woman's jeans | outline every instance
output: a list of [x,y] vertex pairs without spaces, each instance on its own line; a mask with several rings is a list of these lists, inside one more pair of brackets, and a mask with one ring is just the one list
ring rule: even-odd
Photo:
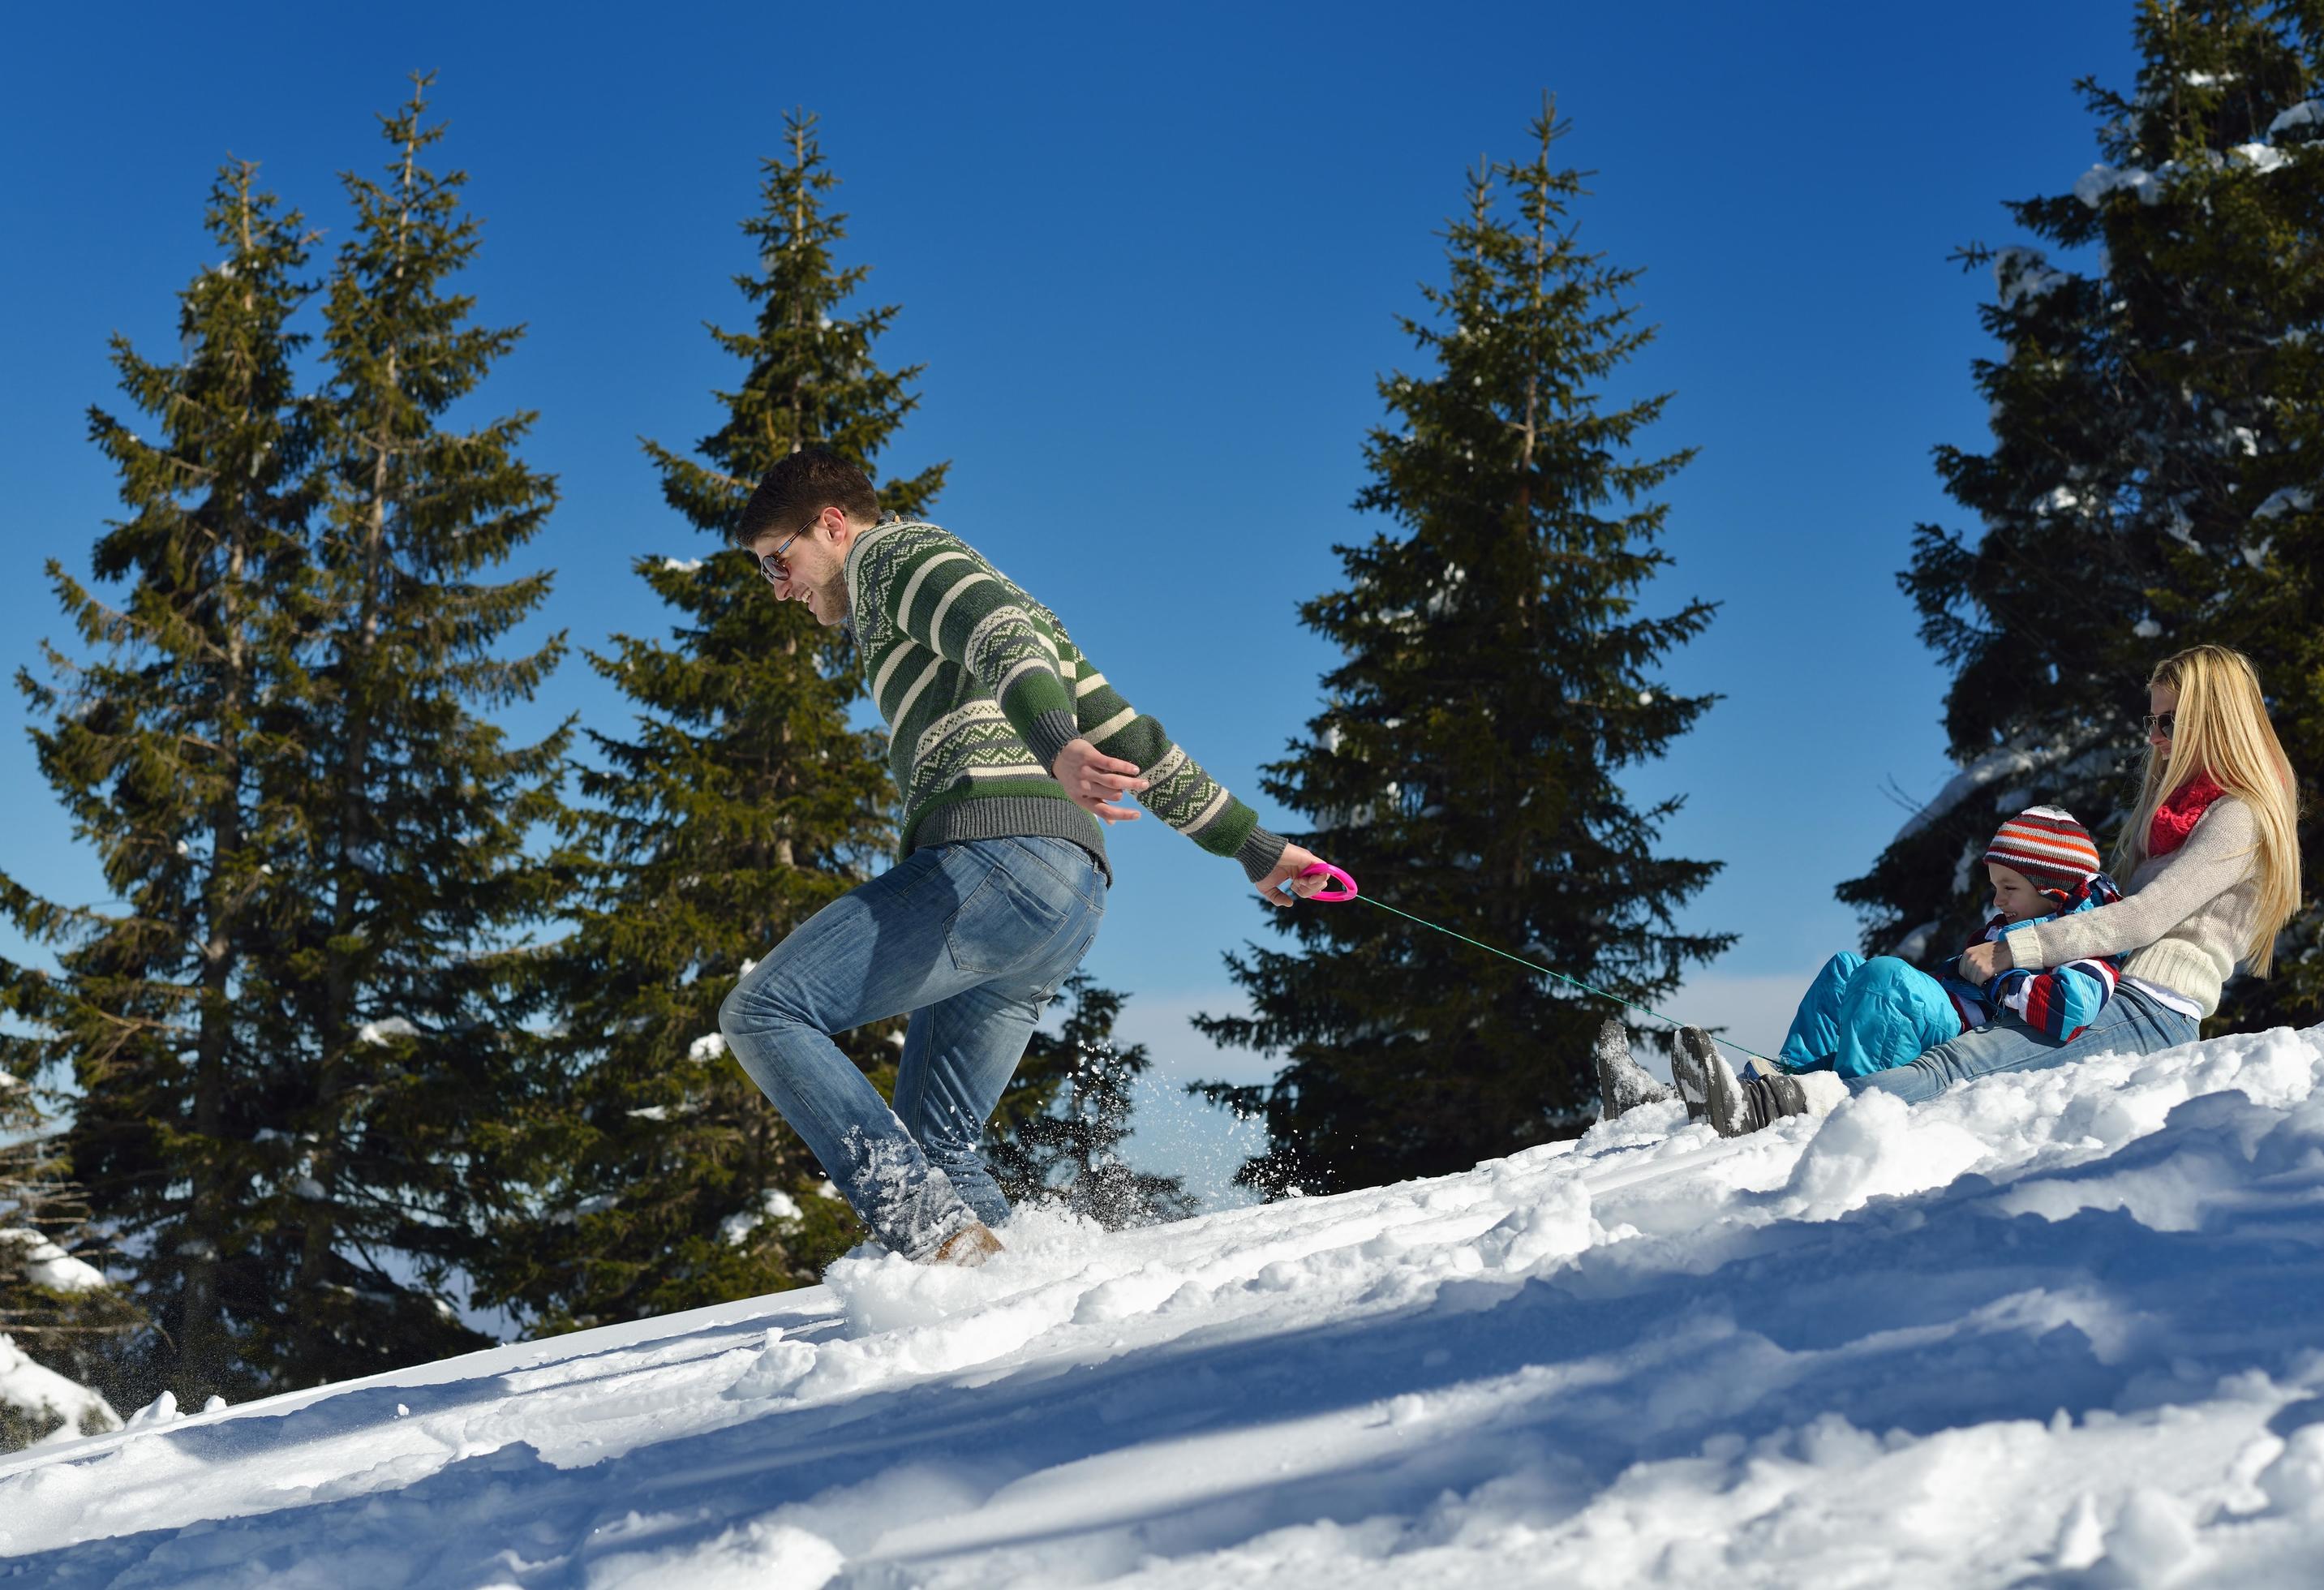
[[[985,1123],[1020,1059],[1045,1004],[1082,960],[1102,919],[1105,881],[1090,854],[1074,844],[1037,837],[957,842],[923,849],[816,913],[745,975],[721,1007],[720,1029],[740,1063],[815,1154],[834,1183],[885,1245],[922,1261],[976,1219],[992,1226],[1008,1218],[1009,1206],[977,1151]],[[831,1036],[906,1011],[910,1015],[891,1108]]]
[[1966,1032],[1925,1051],[1909,1065],[1847,1080],[1853,1093],[1886,1092],[1914,1104],[1930,1098],[1954,1082],[1996,1073],[2043,1068],[2101,1052],[2148,1054],[2195,1040],[2199,1020],[2168,1008],[2137,988],[2123,984],[2089,1025],[2070,1040],[2059,1040],[2006,1014],[2000,1021]]

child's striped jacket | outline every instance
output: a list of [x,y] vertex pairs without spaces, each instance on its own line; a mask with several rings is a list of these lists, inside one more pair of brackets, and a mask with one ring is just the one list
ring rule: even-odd
[[[2073,961],[2048,970],[2014,968],[2001,973],[1980,987],[1962,978],[1958,955],[1941,967],[1940,978],[1962,1016],[1965,1029],[1984,1024],[2000,1009],[2011,1010],[2030,1026],[2061,1040],[2074,1037],[2094,1019],[2112,996],[2120,975],[2120,956]],[[2098,874],[2044,920],[2089,911],[2121,899],[2119,889],[2103,874]],[[1997,915],[1986,926],[1978,942],[1997,941],[2022,924]]]

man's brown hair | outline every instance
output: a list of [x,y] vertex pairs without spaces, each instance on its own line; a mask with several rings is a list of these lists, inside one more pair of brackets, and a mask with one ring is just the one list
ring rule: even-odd
[[733,528],[733,541],[744,549],[770,529],[787,534],[809,523],[825,506],[839,506],[853,521],[867,525],[876,521],[879,513],[876,494],[862,471],[828,448],[816,447],[786,456],[763,476]]

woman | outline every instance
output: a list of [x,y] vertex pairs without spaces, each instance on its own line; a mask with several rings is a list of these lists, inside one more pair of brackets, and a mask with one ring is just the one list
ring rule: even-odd
[[[2092,1052],[2150,1053],[2193,1040],[2239,960],[2256,976],[2269,971],[2276,935],[2299,905],[2301,883],[2293,774],[2267,716],[2255,670],[2238,652],[2200,645],[2166,659],[2151,676],[2147,763],[2137,804],[2116,846],[2111,871],[2128,891],[2121,901],[2075,915],[2025,924],[1963,955],[1962,974],[1981,982],[2016,966],[2037,969],[2120,955],[2120,986],[2089,1026],[2063,1041],[2008,1017],[1936,1045],[1909,1065],[1847,1080],[1849,1092],[1886,1092],[1916,1103],[1966,1077],[2051,1066]],[[1725,1136],[1755,1130],[1780,1114],[1821,1113],[1846,1095],[1821,1077],[1738,1079],[1701,1033],[1683,1033],[1677,1077],[1683,1092],[1701,1091],[1714,1123]]]

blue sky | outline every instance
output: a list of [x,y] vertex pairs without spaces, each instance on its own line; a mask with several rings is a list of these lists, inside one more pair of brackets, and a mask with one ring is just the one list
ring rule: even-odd
[[[1689,795],[1667,847],[1728,863],[1685,921],[1742,937],[1676,1003],[1772,1045],[1791,992],[1857,928],[1831,890],[1868,865],[1904,815],[1884,789],[1932,793],[1947,772],[1937,720],[1943,681],[1893,582],[1916,521],[1958,522],[1930,468],[1933,444],[1981,444],[1985,412],[1968,379],[1989,282],[1947,261],[1960,244],[2011,240],[2002,200],[2064,190],[2097,156],[2074,79],[2130,82],[2129,5],[1956,3],[1939,9],[1823,5],[696,8],[442,6],[36,9],[13,24],[22,71],[0,112],[9,147],[0,371],[0,630],[12,667],[64,628],[41,569],[51,555],[79,573],[114,494],[82,415],[117,402],[104,357],[113,331],[161,356],[174,347],[174,293],[206,258],[199,208],[212,169],[229,154],[263,161],[263,180],[339,236],[347,220],[334,172],[382,162],[375,125],[415,67],[440,70],[441,162],[466,168],[486,241],[466,282],[485,319],[530,328],[484,391],[485,409],[540,411],[530,461],[559,476],[563,505],[521,565],[558,571],[543,624],[590,646],[665,622],[630,560],[708,545],[664,507],[637,437],[683,446],[716,424],[711,393],[734,374],[701,324],[746,319],[729,276],[749,262],[737,226],[790,106],[815,109],[872,297],[902,307],[885,359],[926,364],[922,402],[887,464],[954,463],[937,513],[1060,612],[1112,679],[1240,793],[1305,724],[1329,655],[1293,608],[1337,578],[1330,545],[1370,533],[1351,509],[1381,372],[1419,367],[1394,318],[1418,311],[1471,163],[1517,155],[1545,89],[1573,124],[1563,156],[1595,173],[1583,240],[1645,273],[1634,297],[1662,334],[1617,388],[1677,394],[1649,446],[1702,450],[1669,490],[1671,573],[1649,602],[1722,601],[1710,633],[1668,662],[1673,685],[1726,697],[1635,789]],[[1114,831],[1118,887],[1091,970],[1132,995],[1133,1026],[1180,1075],[1259,1073],[1248,1057],[1208,1058],[1183,1013],[1231,1003],[1220,956],[1260,927],[1240,875],[1149,822]],[[0,868],[60,900],[103,892],[34,767],[14,694],[0,702]],[[533,730],[567,713],[618,728],[622,703],[576,661],[512,726]]]

